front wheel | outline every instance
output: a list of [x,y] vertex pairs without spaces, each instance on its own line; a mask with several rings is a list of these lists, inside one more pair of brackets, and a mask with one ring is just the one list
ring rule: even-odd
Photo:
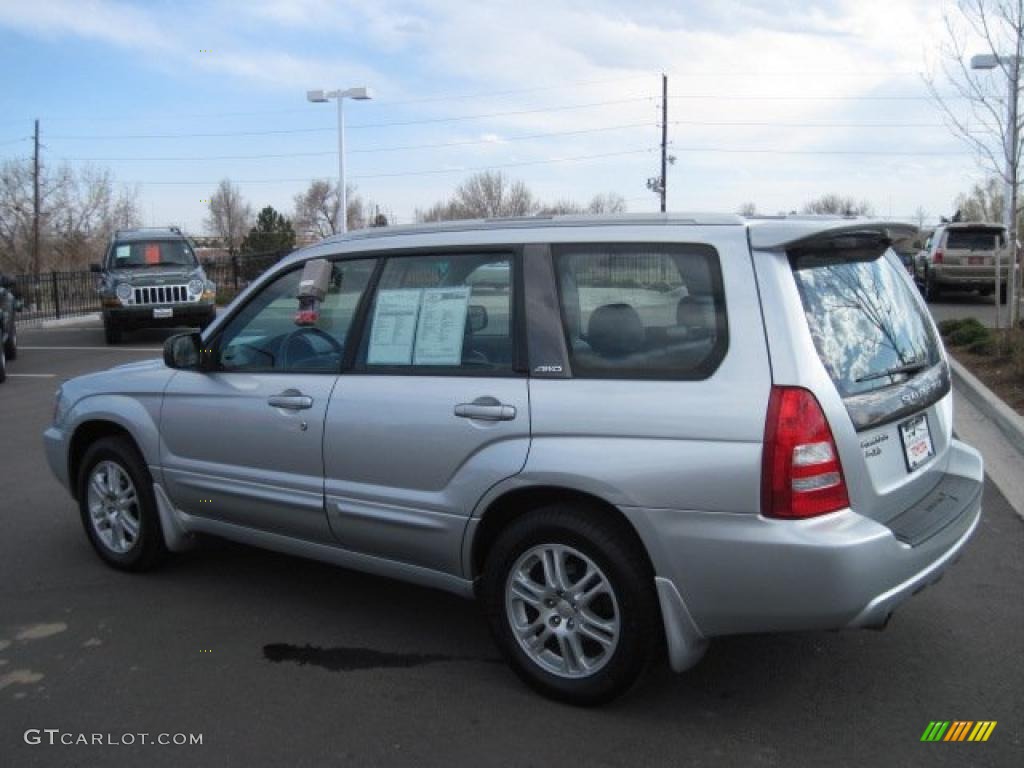
[[530,512],[513,522],[498,538],[485,564],[480,590],[493,634],[514,670],[525,682],[546,696],[581,706],[605,703],[631,688],[654,656],[661,630],[652,572],[640,545],[625,525],[604,519],[599,511],[581,507],[554,506]]
[[120,343],[122,339],[122,329],[116,325],[111,321],[104,321],[104,330],[105,340],[108,345],[115,345]]
[[157,564],[167,552],[159,522],[151,478],[144,462],[133,444],[126,437],[108,437],[96,441],[85,451],[78,480],[78,497],[82,521],[91,544],[102,559],[115,568],[130,571],[144,571]]
[[16,323],[12,320],[11,328],[8,338],[4,344],[4,351],[5,355],[8,360],[13,360],[17,358],[17,328]]

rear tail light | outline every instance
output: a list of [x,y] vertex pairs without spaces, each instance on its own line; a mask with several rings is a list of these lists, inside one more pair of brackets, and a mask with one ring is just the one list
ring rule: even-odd
[[762,473],[762,514],[768,517],[792,519],[823,515],[849,506],[848,494],[838,453],[830,428],[818,401],[810,391],[795,387],[772,387],[766,421]]
[[943,263],[944,256],[944,252],[941,250],[936,250],[933,257],[933,263],[940,264],[938,263]]

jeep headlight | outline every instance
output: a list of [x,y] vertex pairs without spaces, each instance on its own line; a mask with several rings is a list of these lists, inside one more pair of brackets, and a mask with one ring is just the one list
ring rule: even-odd
[[201,294],[204,290],[205,284],[204,280],[197,278],[193,278],[188,284],[189,293],[195,296]]
[[133,295],[133,290],[130,284],[122,282],[117,285],[115,292],[118,299],[123,303],[128,303],[131,299]]

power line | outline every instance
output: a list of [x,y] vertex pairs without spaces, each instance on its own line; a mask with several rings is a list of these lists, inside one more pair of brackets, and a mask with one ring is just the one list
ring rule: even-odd
[[[438,175],[454,173],[467,173],[490,170],[592,160],[654,152],[655,147],[642,148],[612,152],[498,164],[491,164],[483,166],[406,171],[392,173],[362,174],[348,177],[354,179],[371,179]],[[243,184],[283,183],[308,182],[324,178],[323,176],[311,177],[261,179],[236,179],[232,183]],[[217,185],[219,181],[200,180],[182,181],[153,181],[135,180],[124,183],[167,186],[180,185]]]
[[[727,95],[713,94],[705,95],[683,94],[670,94],[668,99],[703,100],[767,100],[790,101],[810,100],[825,101],[932,101],[932,96],[898,95]],[[942,97],[948,100],[959,100],[964,97],[952,95]]]
[[[653,97],[646,96],[551,107],[485,113],[413,120],[355,124],[346,126],[346,130],[417,125],[463,121],[499,117],[566,111],[646,101],[653,102]],[[255,131],[241,131],[198,133],[152,134],[135,134],[51,135],[49,139],[70,140],[115,140],[138,139],[166,139],[224,137],[334,132],[336,127],[300,128]]]
[[793,150],[770,148],[735,148],[713,147],[682,147],[672,144],[672,150],[679,152],[696,152],[719,153],[754,154],[808,155],[885,156],[897,157],[902,156],[914,157],[923,156],[947,157],[954,156],[974,156],[970,153],[946,151],[918,151],[852,150]]
[[[653,127],[657,123],[643,122],[575,130],[526,134],[493,138],[445,142],[348,149],[346,154],[391,152],[398,151],[493,144],[547,138],[599,133],[643,127]],[[273,159],[328,156],[337,154],[337,149],[322,151],[234,155],[183,156],[117,157],[70,157],[66,159],[81,162],[174,161],[246,160]]]
[[755,121],[714,121],[681,120],[669,122],[672,125],[706,126],[719,127],[775,127],[798,128],[916,128],[946,128],[945,124],[921,123],[821,123],[787,122]]
[[[567,82],[562,84],[476,92],[461,94],[445,94],[390,101],[377,95],[368,107],[373,108],[384,108],[424,103],[498,97],[512,95],[560,90],[636,80],[655,77],[655,73],[610,78]],[[196,119],[230,117],[249,117],[292,114],[309,114],[310,107],[300,108],[222,112],[190,113],[175,113],[175,119]],[[88,116],[82,117],[64,116],[45,118],[49,122],[124,122],[124,117],[104,117]],[[15,124],[32,121],[30,119],[0,121],[0,125]],[[140,120],[155,120],[166,121],[166,115],[156,115],[149,118],[133,118]]]

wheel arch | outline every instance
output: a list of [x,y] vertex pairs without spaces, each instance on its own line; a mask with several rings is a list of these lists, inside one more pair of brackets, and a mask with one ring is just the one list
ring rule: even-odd
[[653,583],[655,571],[651,556],[635,526],[619,508],[607,500],[593,493],[564,485],[530,485],[509,489],[487,502],[483,510],[470,524],[464,549],[465,570],[471,580],[476,581],[480,575],[487,556],[501,532],[516,519],[534,510],[555,504],[562,504],[586,507],[593,510],[635,543],[643,554]]
[[88,447],[98,440],[107,437],[125,437],[130,441],[145,461],[144,455],[136,439],[126,427],[112,420],[103,418],[93,418],[84,421],[77,425],[69,441],[68,456],[68,484],[73,498],[78,501],[78,482],[82,459]]

